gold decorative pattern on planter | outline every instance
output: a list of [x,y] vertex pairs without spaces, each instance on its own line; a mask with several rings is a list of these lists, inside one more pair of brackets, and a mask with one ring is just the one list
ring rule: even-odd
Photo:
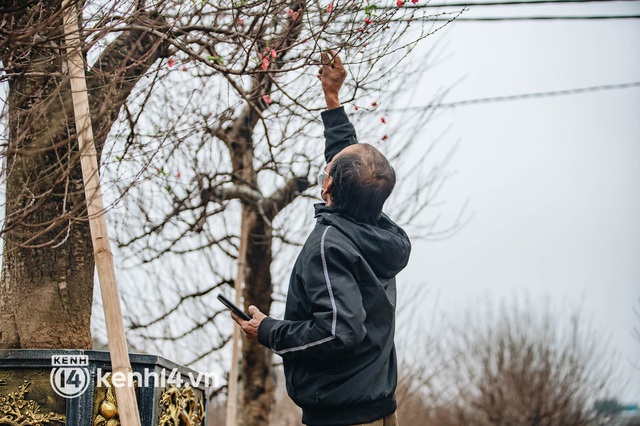
[[100,403],[96,417],[94,419],[93,426],[120,426],[117,405],[113,386],[110,385],[107,389],[104,399]]
[[158,426],[202,426],[204,418],[204,407],[202,399],[196,400],[196,396],[194,390],[189,386],[177,388],[171,384],[162,394],[160,398],[159,404],[162,410],[159,419]]
[[28,392],[27,388],[31,385],[30,381],[26,380],[18,388],[18,390],[4,394],[0,393],[0,425],[16,426],[31,425],[47,425],[55,423],[65,424],[66,416],[51,412],[49,413],[40,413],[40,406],[36,401],[25,399]]

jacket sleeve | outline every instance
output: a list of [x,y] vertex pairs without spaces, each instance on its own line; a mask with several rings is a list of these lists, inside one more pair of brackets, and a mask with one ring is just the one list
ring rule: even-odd
[[320,244],[311,249],[305,262],[302,277],[310,306],[311,318],[304,321],[277,320],[268,317],[261,322],[258,332],[258,338],[260,342],[284,358],[294,358],[300,356],[321,358],[330,357],[341,352],[350,350],[362,342],[366,334],[364,323],[366,315],[363,305],[361,293],[354,272],[355,260],[354,255],[345,250],[344,244],[338,244],[327,235],[336,232],[329,227],[325,230]]
[[325,139],[325,159],[328,164],[334,156],[347,146],[358,143],[354,126],[350,122],[342,105],[341,107],[321,112],[321,116],[325,127],[324,133]]

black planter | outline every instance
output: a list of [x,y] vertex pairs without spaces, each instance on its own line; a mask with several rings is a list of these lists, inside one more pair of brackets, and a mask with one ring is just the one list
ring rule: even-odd
[[[31,424],[81,426],[119,426],[114,386],[124,382],[125,376],[111,375],[110,353],[103,351],[64,350],[0,350],[0,425]],[[205,426],[206,401],[205,390],[213,379],[157,356],[138,354],[129,354],[142,426],[171,425]]]

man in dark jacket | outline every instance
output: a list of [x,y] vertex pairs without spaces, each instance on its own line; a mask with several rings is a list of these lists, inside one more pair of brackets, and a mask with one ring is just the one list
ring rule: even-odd
[[395,392],[397,381],[397,363],[394,343],[396,290],[395,276],[407,265],[410,251],[410,242],[405,232],[381,211],[395,184],[395,173],[384,156],[370,145],[357,143],[355,131],[338,99],[338,93],[346,77],[346,72],[339,57],[331,52],[323,54],[323,65],[319,75],[328,109],[321,114],[325,127],[327,165],[320,177],[321,195],[325,203],[315,205],[316,226],[305,243],[292,271],[283,321],[267,317],[253,306],[248,307],[253,320],[245,321],[234,315],[247,339],[262,344],[283,358],[287,389],[290,396],[303,410],[302,422],[309,425],[351,425],[358,424],[397,425]]

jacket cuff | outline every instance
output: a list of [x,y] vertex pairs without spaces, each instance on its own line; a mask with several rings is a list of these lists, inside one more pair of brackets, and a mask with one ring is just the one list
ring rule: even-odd
[[328,110],[322,111],[321,115],[325,128],[330,128],[338,126],[344,124],[349,123],[349,120],[344,109],[344,106],[340,106],[340,107]]
[[265,317],[260,323],[258,330],[258,341],[264,346],[271,349],[269,338],[270,333],[271,329],[275,324],[278,321],[270,317]]

